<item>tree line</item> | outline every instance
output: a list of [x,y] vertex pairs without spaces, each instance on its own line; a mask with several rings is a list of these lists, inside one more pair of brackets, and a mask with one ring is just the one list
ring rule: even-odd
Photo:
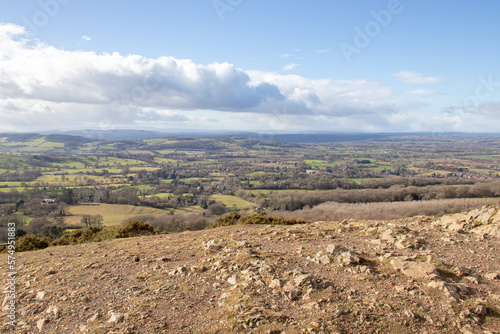
[[435,185],[420,187],[413,186],[405,187],[400,185],[393,186],[387,189],[373,189],[351,190],[338,189],[327,191],[297,192],[287,193],[278,192],[255,198],[260,206],[271,210],[294,211],[328,202],[349,203],[364,203],[387,202],[412,201],[439,199],[476,198],[500,197],[500,181],[489,183],[479,183],[472,185],[455,186]]

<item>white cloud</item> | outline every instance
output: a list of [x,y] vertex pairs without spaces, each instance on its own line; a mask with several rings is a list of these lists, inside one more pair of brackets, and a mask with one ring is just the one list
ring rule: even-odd
[[394,77],[399,80],[407,83],[418,84],[433,84],[442,83],[443,81],[441,78],[437,77],[425,77],[420,73],[408,71],[399,71],[401,72],[394,73],[393,76]]
[[279,87],[280,91],[286,98],[279,106],[282,113],[291,114],[309,114],[318,115],[337,116],[341,117],[353,115],[378,113],[381,116],[394,112],[395,107],[392,100],[392,90],[383,86],[380,83],[363,80],[349,81],[351,80],[336,81],[325,79],[310,79],[295,75],[282,75],[268,72],[246,71],[252,78],[252,83],[257,84],[265,82]]
[[88,36],[82,36],[82,40],[87,41],[93,40],[92,39],[92,38]]
[[25,29],[24,27],[13,24],[0,24],[0,40],[4,43],[9,40],[11,39],[11,37],[25,33]]
[[287,65],[286,65],[281,69],[284,71],[289,71],[293,69],[297,66],[299,65],[295,63],[291,63]]
[[321,54],[327,53],[331,51],[331,49],[319,49],[321,50],[316,50],[316,53]]
[[[393,131],[396,127],[406,128],[420,116],[412,109],[407,117],[402,110],[402,99],[410,99],[412,95],[427,96],[435,93],[429,90],[418,90],[397,94],[379,82],[360,80],[311,79],[291,74],[243,70],[229,63],[197,64],[191,60],[166,57],[152,59],[141,56],[62,50],[23,36],[24,28],[14,25],[0,25],[0,130],[31,130],[62,128],[118,128],[142,126],[207,129],[252,130],[261,129],[268,132],[311,129],[322,130]],[[416,82],[429,82],[436,81],[411,72],[398,76]],[[291,70],[297,64],[288,64]]]
[[417,90],[407,91],[403,93],[407,95],[426,96],[431,96],[440,94],[437,91],[425,89],[419,89]]
[[0,71],[0,98],[30,99],[63,103],[112,104],[164,108],[188,109],[211,108],[223,110],[242,110],[260,105],[268,99],[283,99],[278,88],[266,84],[254,86],[249,86],[250,78],[245,72],[227,63],[216,63],[205,66],[196,64],[189,60],[180,60],[170,57],[151,59],[135,55],[123,56],[117,53],[109,54],[97,54],[93,52],[73,51],[65,51],[37,42],[32,47],[33,41],[7,39],[9,43],[4,43],[5,39],[3,35],[0,47],[1,62]]
[[472,102],[465,102],[461,104],[447,107],[443,110],[445,114],[454,115],[468,115],[472,117],[489,119],[490,120],[496,120],[500,119],[500,101],[492,101],[480,103],[470,101]]

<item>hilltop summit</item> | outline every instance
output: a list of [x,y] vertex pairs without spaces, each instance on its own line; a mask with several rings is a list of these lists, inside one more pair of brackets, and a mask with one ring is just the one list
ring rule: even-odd
[[[71,246],[48,248],[44,250],[17,254],[19,298],[16,333],[438,333],[500,333],[500,251],[497,216],[500,207],[489,206],[466,213],[435,218],[423,216],[390,221],[367,221],[349,220],[330,222],[325,221],[291,226],[239,225],[210,230],[115,240]],[[5,273],[6,256],[2,255],[2,269]]]

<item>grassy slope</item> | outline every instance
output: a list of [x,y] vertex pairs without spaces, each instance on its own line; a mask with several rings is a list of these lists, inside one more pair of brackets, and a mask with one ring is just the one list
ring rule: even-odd
[[208,198],[224,203],[228,208],[233,208],[231,207],[235,206],[238,208],[243,208],[247,207],[256,206],[256,204],[251,202],[246,201],[240,198],[235,196],[223,195],[213,195]]
[[125,219],[133,217],[133,216],[150,214],[157,215],[168,214],[168,211],[147,207],[129,205],[109,204],[84,204],[82,205],[70,206],[69,212],[73,215],[65,218],[65,222],[69,224],[78,224],[83,215],[95,215],[99,214],[103,216],[104,220],[104,225],[109,226],[113,226],[121,224]]
[[[114,226],[122,224],[124,220],[133,218],[133,217],[141,215],[164,215],[169,214],[171,210],[165,210],[148,207],[116,204],[84,204],[80,205],[70,206],[69,211],[72,216],[65,217],[65,224],[78,225],[83,215],[102,215],[104,219],[104,226]],[[199,207],[188,207],[175,210],[174,213],[179,214],[200,213],[204,210]]]

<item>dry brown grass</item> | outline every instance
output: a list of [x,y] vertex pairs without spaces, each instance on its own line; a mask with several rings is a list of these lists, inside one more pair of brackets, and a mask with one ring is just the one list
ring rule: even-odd
[[371,220],[388,220],[407,217],[411,217],[420,215],[435,216],[465,211],[486,205],[494,204],[498,205],[500,202],[500,198],[482,198],[478,199],[452,199],[398,202],[368,203],[353,204],[330,202],[321,204],[312,208],[307,208],[292,212],[279,212],[280,215],[287,217],[300,218],[313,221],[318,221],[323,220],[330,221],[334,221],[346,219]]

